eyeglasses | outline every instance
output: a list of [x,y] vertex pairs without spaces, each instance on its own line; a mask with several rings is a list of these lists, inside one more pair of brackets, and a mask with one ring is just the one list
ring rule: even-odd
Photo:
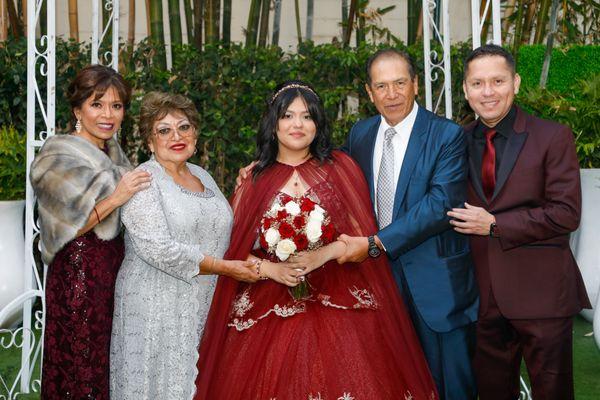
[[155,130],[154,133],[157,136],[162,139],[169,139],[175,136],[175,131],[177,131],[180,137],[189,137],[195,135],[195,127],[190,124],[183,124],[176,128],[170,127],[161,127]]

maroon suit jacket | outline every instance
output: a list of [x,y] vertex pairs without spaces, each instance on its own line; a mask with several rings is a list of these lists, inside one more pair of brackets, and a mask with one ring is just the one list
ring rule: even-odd
[[[513,128],[515,132],[507,142],[497,175],[495,191],[489,203],[485,197],[473,157],[469,157],[469,174],[468,203],[481,207],[495,215],[500,238],[472,235],[471,240],[472,251],[480,293],[480,314],[486,311],[491,289],[503,315],[510,319],[528,319],[564,317],[573,315],[583,308],[591,308],[579,270],[569,246],[569,234],[578,227],[581,213],[581,193],[579,167],[572,132],[568,127],[532,116],[518,108]],[[465,128],[470,154],[474,154],[473,139],[474,122]]]

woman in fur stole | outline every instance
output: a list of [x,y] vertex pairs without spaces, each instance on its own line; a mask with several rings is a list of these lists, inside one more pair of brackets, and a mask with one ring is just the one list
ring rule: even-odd
[[131,89],[118,73],[107,67],[96,65],[82,69],[70,85],[68,94],[73,116],[76,120],[74,133],[49,137],[31,166],[31,182],[37,197],[40,223],[40,242],[43,261],[49,265],[45,294],[46,304],[42,399],[109,399],[109,356],[115,280],[124,255],[119,209],[135,193],[149,186],[151,178],[150,173],[140,170],[132,172],[129,162],[113,136],[120,128],[130,97]]

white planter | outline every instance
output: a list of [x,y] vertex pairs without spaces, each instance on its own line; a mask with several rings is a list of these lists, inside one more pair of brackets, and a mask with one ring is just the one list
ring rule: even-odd
[[[594,313],[593,324],[593,329],[595,341],[597,345],[598,348],[600,348],[600,312],[596,312]],[[594,305],[596,311],[600,308],[600,296],[598,296],[597,301]],[[600,292],[600,287],[599,290]]]
[[[25,203],[24,199],[16,201],[0,201],[0,311],[4,309],[10,302],[23,293],[24,287],[24,245],[23,214]],[[8,328],[20,322],[22,318],[21,308],[18,308],[9,314],[0,327],[1,328]]]
[[581,272],[589,298],[594,310],[582,310],[581,315],[589,321],[593,321],[594,312],[597,308],[600,283],[600,226],[597,221],[600,221],[600,169],[581,169],[582,201],[582,211],[581,222],[578,230],[571,235],[570,245]]

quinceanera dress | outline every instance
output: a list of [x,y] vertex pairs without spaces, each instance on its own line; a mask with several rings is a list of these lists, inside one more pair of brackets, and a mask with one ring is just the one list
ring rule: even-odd
[[[308,275],[311,288],[309,297],[296,301],[287,287],[270,280],[249,284],[236,282],[228,278],[219,278],[200,351],[197,399],[276,399],[280,400],[315,399],[401,399],[426,400],[437,399],[436,390],[419,343],[397,289],[388,263],[383,255],[377,259],[368,259],[359,264],[351,263],[339,265],[334,259]],[[243,259],[250,253],[276,261],[265,249],[269,245],[259,233],[272,221],[273,210],[292,199],[279,191],[296,170],[308,189],[302,197],[293,200],[298,204],[315,202],[327,217],[322,224],[322,236],[331,235],[332,230],[325,227],[331,220],[336,232],[357,236],[366,236],[377,232],[367,185],[360,168],[344,153],[333,151],[332,160],[322,164],[313,159],[295,167],[277,163],[263,172],[256,181],[246,180],[233,197],[234,224],[230,247],[225,257]],[[333,238],[323,238],[324,243]],[[304,247],[300,240],[297,247]]]

